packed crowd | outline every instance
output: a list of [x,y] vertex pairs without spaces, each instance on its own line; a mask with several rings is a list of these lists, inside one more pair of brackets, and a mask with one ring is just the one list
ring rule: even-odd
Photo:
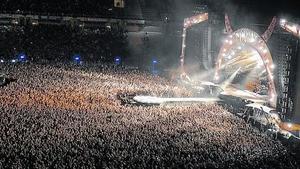
[[241,119],[236,117],[217,104],[166,105],[156,106],[135,106],[121,103],[117,96],[120,93],[131,93],[140,92],[158,96],[187,96],[192,95],[187,89],[177,86],[165,79],[145,73],[135,69],[110,65],[97,64],[76,66],[63,64],[47,65],[29,63],[25,64],[1,65],[0,70],[9,77],[18,80],[0,88],[0,168],[298,168],[294,158],[280,142],[273,140],[250,126]]
[[114,0],[99,1],[95,0],[86,1],[80,0],[73,1],[67,0],[65,1],[53,0],[50,2],[46,0],[23,0],[19,1],[15,0],[6,0],[1,3],[0,7],[0,11],[4,12],[8,11],[10,12],[15,11],[24,12],[47,13],[59,15],[66,14],[75,14],[98,15],[110,15],[113,13],[108,10],[113,7],[114,3]]
[[99,61],[100,60],[113,60],[115,56],[119,55],[123,56],[127,54],[127,33],[122,24],[115,24],[110,27],[82,28],[78,26],[66,25],[57,26],[51,25],[41,25],[33,26],[29,25],[25,26],[0,26],[0,59],[11,59],[22,53],[26,53],[32,60],[40,61],[41,59],[55,61],[63,61],[72,59],[73,56],[77,54],[82,55],[82,59],[87,60]]

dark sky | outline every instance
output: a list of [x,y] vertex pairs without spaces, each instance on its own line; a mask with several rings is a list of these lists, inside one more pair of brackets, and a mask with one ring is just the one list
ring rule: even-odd
[[212,7],[215,11],[225,12],[229,14],[230,18],[235,21],[244,22],[263,24],[266,24],[270,22],[273,16],[277,16],[279,18],[284,18],[291,19],[300,18],[300,0],[205,0],[211,8]]
[[250,14],[253,13],[255,14],[264,16],[265,15],[269,16],[274,15],[280,15],[289,14],[295,17],[299,17],[300,11],[300,0],[207,0],[208,2],[213,4],[224,9],[228,12],[233,11],[231,10],[236,10]]

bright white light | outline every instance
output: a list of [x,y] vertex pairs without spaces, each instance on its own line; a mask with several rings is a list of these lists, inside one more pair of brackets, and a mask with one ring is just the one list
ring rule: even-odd
[[288,128],[291,128],[292,126],[291,122],[290,124],[289,122],[287,125]]
[[243,48],[240,46],[237,48],[240,50]]
[[233,43],[232,39],[231,41],[230,39],[229,44],[232,45]]
[[273,92],[271,95],[271,98],[275,98],[275,94]]
[[269,51],[266,49],[264,49],[263,52],[265,54]]
[[226,52],[228,50],[224,49],[223,48],[223,52]]
[[3,63],[4,63],[4,60],[1,59],[0,62]]
[[271,97],[269,100],[271,102],[272,102],[276,99],[276,95],[273,93],[272,92]]
[[250,40],[248,40],[252,43],[255,42],[255,38],[250,38]]
[[17,61],[14,59],[10,61],[13,63],[15,63]]
[[280,22],[281,26],[282,25],[286,24],[286,19],[281,19]]
[[274,69],[276,67],[273,63],[270,67],[272,69]]
[[228,43],[230,42],[226,39],[225,42]]
[[236,52],[232,51],[231,55],[235,55],[235,53]]
[[221,55],[224,57],[227,55],[224,53]]
[[217,74],[214,78],[215,80],[219,80],[219,76]]
[[33,21],[32,24],[32,25],[36,26],[34,25],[38,25],[38,22],[37,21]]

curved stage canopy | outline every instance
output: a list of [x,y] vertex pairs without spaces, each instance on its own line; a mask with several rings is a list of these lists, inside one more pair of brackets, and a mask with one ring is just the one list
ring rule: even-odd
[[268,88],[269,102],[271,106],[275,107],[276,105],[277,99],[277,95],[275,87],[274,79],[273,70],[275,66],[274,66],[271,54],[265,41],[262,37],[255,32],[251,30],[246,28],[243,28],[238,30],[227,36],[227,37],[224,41],[223,45],[221,48],[217,59],[215,75],[215,79],[217,82],[220,78],[221,73],[221,69],[226,66],[226,63],[224,63],[225,58],[228,57],[234,57],[238,51],[241,51],[247,48],[249,49],[249,48],[257,52],[262,61],[262,64],[265,68],[267,74],[268,84]]

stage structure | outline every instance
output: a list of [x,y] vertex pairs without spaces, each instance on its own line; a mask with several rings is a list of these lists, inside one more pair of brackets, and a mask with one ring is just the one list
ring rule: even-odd
[[215,81],[219,81],[221,76],[221,69],[226,65],[225,60],[229,58],[237,57],[236,55],[240,53],[245,49],[250,49],[258,53],[259,57],[262,61],[261,66],[264,66],[267,74],[268,84],[268,93],[269,99],[268,101],[272,107],[276,107],[277,99],[277,94],[274,81],[274,76],[273,69],[275,68],[270,51],[266,43],[271,36],[274,29],[276,25],[276,18],[274,17],[269,27],[262,36],[259,35],[255,32],[247,28],[243,28],[233,32],[232,26],[230,24],[229,18],[227,14],[225,16],[225,25],[226,31],[228,35],[224,41],[223,45],[221,48],[216,61],[216,68],[214,77]]
[[280,22],[281,27],[288,32],[292,33],[293,35],[299,38],[300,38],[300,25],[291,23],[286,21],[285,19],[282,19]]
[[[296,80],[294,83],[296,84],[296,93],[294,93],[296,96],[295,103],[295,107],[293,121],[300,123],[300,89],[299,91],[300,84],[299,86],[300,80],[300,68],[299,70],[300,59],[298,58],[297,60],[297,64],[299,64],[295,67],[297,67]],[[300,25],[295,23],[289,22],[285,19],[281,19],[280,22],[280,26],[285,30],[293,35],[298,38],[300,38]],[[297,44],[299,45],[299,40]],[[298,55],[299,57],[299,52]]]
[[208,13],[204,13],[202,14],[196,15],[189,18],[184,19],[182,35],[182,49],[180,57],[180,62],[181,74],[185,74],[184,67],[184,60],[185,56],[186,42],[187,29],[193,26],[194,25],[198,24],[207,20],[208,20]]

